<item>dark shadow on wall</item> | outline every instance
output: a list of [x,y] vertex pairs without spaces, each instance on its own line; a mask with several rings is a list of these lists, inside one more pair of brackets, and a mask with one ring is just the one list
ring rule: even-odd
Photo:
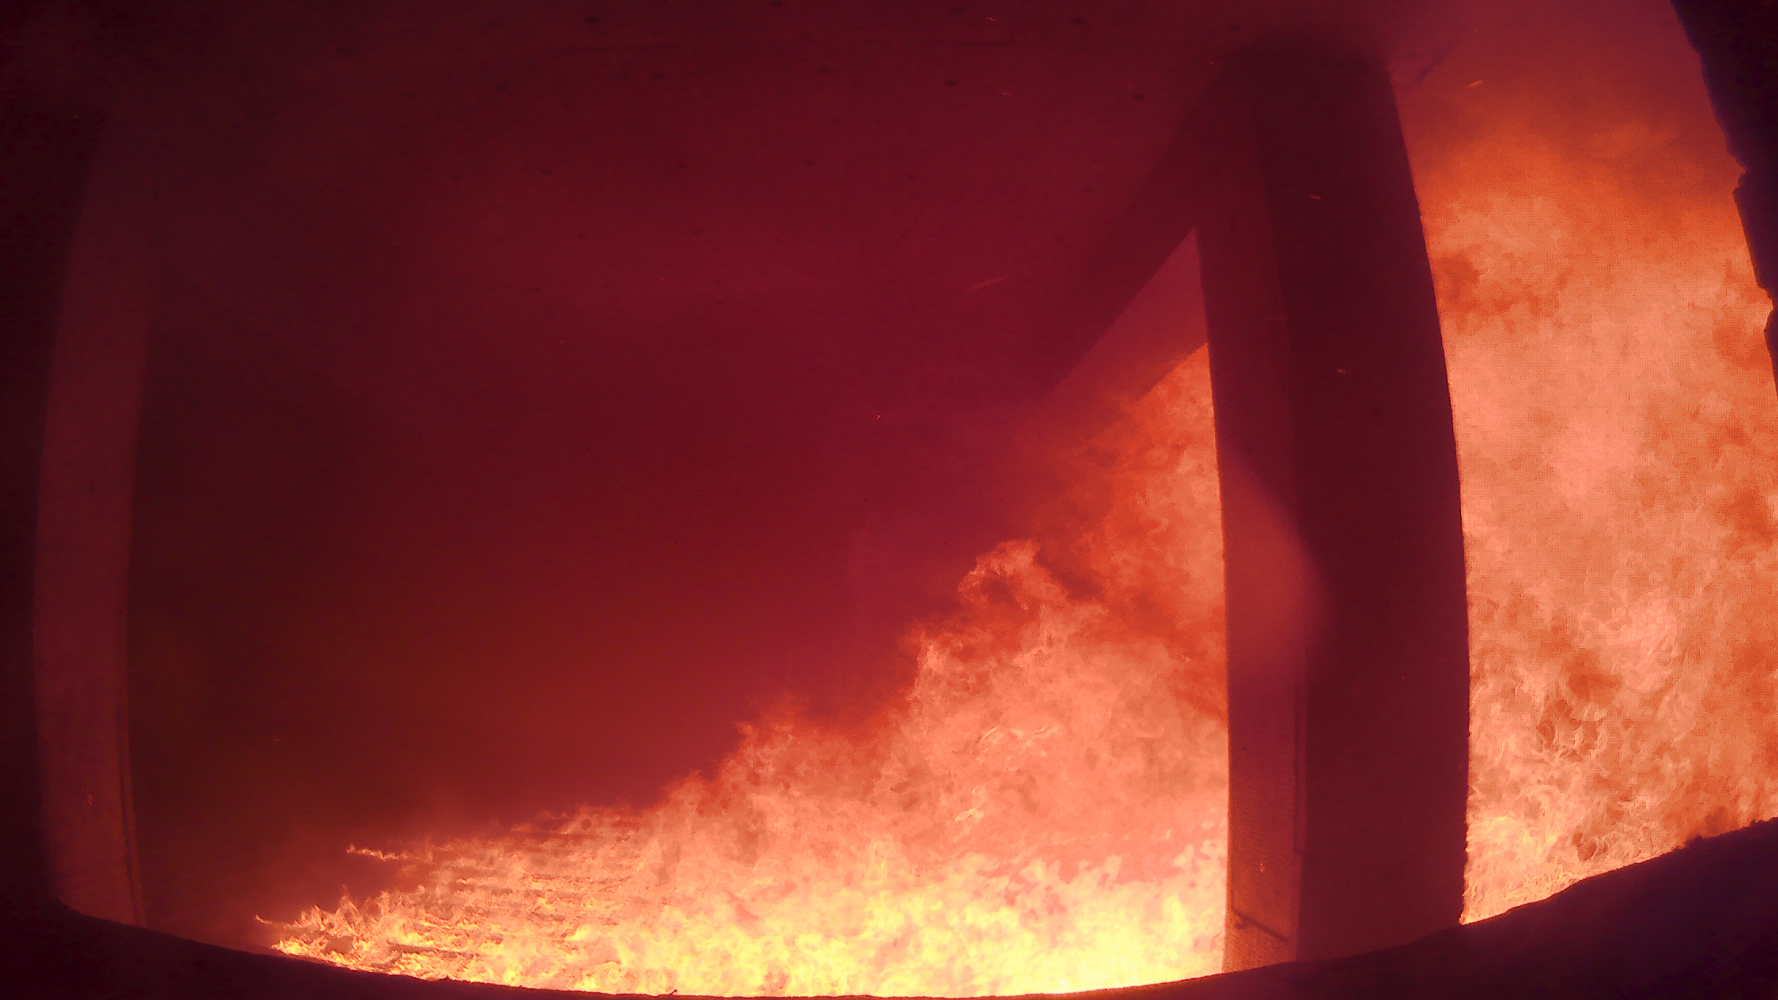
[[[1735,197],[1758,283],[1770,295],[1778,295],[1778,4],[1764,0],[1673,0],[1675,10],[1702,62],[1706,86],[1732,153],[1745,171],[1737,186]],[[1765,342],[1778,367],[1778,313],[1768,315]]]
[[367,470],[379,431],[378,412],[182,282],[170,281],[154,335],[146,381],[132,534],[129,637],[131,722],[138,841],[149,925],[202,940],[251,942],[256,912],[275,913],[339,891],[341,879],[356,873],[338,844],[314,842],[315,830],[376,802],[385,818],[406,804],[387,769],[348,758],[355,746],[339,729],[367,723],[340,700],[338,647],[353,640],[350,593],[352,534],[363,520]]
[[[0,103],[0,802],[0,908],[11,910],[48,893],[39,820],[35,713],[33,703],[33,587],[38,485],[49,371],[63,279],[87,171],[103,123],[87,106],[55,94],[14,86]],[[7,21],[24,15],[9,10]]]

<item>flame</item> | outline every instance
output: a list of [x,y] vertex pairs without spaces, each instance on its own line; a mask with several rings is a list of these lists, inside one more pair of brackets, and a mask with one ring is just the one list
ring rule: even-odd
[[[918,631],[919,673],[903,704],[872,733],[834,732],[782,710],[752,729],[714,777],[686,779],[647,812],[592,809],[502,836],[424,846],[398,855],[421,876],[419,887],[303,914],[284,928],[278,950],[355,968],[536,986],[633,993],[963,996],[1080,990],[1180,979],[1218,970],[1225,899],[1226,787],[1220,534],[1205,355],[1199,352],[1068,460],[1078,473],[1039,538],[1001,544],[961,583],[958,615]],[[1456,140],[1447,129],[1408,134],[1440,299],[1462,474],[1472,645],[1471,795],[1465,921],[1481,919],[1685,842],[1778,814],[1778,399],[1759,332],[1768,306],[1754,281],[1730,195],[1735,165],[1660,109],[1573,110],[1555,127],[1529,100],[1466,88],[1497,103]]]
[[1124,420],[1067,454],[1077,487],[1047,511],[1054,539],[1008,541],[982,557],[959,587],[960,609],[951,619],[917,630],[918,672],[905,701],[872,733],[836,732],[781,709],[753,728],[711,779],[686,778],[656,807],[640,813],[588,808],[547,825],[416,849],[401,856],[422,876],[417,888],[307,912],[282,929],[279,951],[361,969],[542,987],[634,993],[961,996],[1081,990],[1181,979],[1219,970],[1225,901],[1226,749],[1220,534],[1206,358],[1201,350],[1130,408]]
[[1415,165],[1439,295],[1462,473],[1472,645],[1471,783],[1465,920],[1480,919],[1550,894],[1576,881],[1778,813],[1778,406],[1761,331],[1768,306],[1754,279],[1730,193],[1737,174],[1702,101],[1671,109],[1632,94],[1607,95],[1597,107],[1545,107],[1543,92],[1488,96],[1473,133],[1450,145],[1420,144]]

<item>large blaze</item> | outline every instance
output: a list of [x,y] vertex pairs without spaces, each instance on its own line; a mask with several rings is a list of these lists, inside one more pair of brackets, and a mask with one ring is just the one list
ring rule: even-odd
[[[1664,4],[1625,10],[1631,29],[1578,22],[1554,33],[1587,41],[1539,53],[1532,71],[1458,79],[1445,99],[1404,97],[1404,112],[1440,302],[1462,475],[1472,652],[1471,791],[1465,920],[1477,920],[1550,894],[1579,880],[1778,813],[1778,400],[1761,332],[1769,305],[1755,281],[1731,193],[1739,173],[1712,118],[1691,52]],[[1498,34],[1522,39],[1521,25]]]
[[[279,951],[361,969],[570,989],[720,995],[977,995],[1082,990],[1195,977],[1220,968],[1227,807],[1220,536],[1206,359],[1200,350],[1098,436],[1060,458],[1069,487],[1031,536],[987,552],[960,586],[957,614],[913,629],[919,672],[902,701],[872,727],[842,732],[783,710],[758,723],[714,776],[686,778],[647,811],[588,809],[493,837],[420,845],[386,856],[406,867],[409,886],[280,924]],[[1778,397],[1759,333],[1768,303],[1754,283],[1730,193],[1736,176],[1694,75],[1668,95],[1572,67],[1566,50],[1537,58],[1587,81],[1588,99],[1552,97],[1577,82],[1520,71],[1402,99],[1443,323],[1462,478],[1473,651],[1467,922],[1546,896],[1579,879],[1778,813]],[[1650,44],[1684,47],[1675,27]]]
[[638,993],[961,996],[1081,990],[1188,978],[1219,970],[1225,897],[1226,749],[1220,534],[1206,355],[1200,350],[1104,431],[1060,459],[1076,488],[1049,508],[1039,538],[1000,544],[961,582],[957,614],[914,630],[919,672],[903,703],[867,733],[831,731],[785,712],[746,730],[742,745],[711,778],[686,778],[657,807],[637,813],[590,809],[505,836],[424,846],[399,855],[419,884],[327,912],[314,908],[285,929],[279,950],[361,969],[558,988]]

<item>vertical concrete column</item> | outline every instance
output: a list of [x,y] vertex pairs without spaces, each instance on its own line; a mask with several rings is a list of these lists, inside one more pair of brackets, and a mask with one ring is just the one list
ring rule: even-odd
[[[1778,303],[1778,5],[1732,0],[1673,0],[1673,6],[1701,62],[1705,84],[1732,154],[1745,170],[1734,192],[1757,283]],[[1765,330],[1768,349],[1778,377],[1778,312],[1769,312]]]
[[44,862],[34,689],[34,601],[38,507],[45,405],[65,268],[99,126],[90,106],[16,84],[0,97],[0,797],[0,921],[20,906],[33,906],[53,891]]
[[1344,955],[1400,944],[1457,923],[1463,898],[1468,716],[1466,596],[1455,445],[1440,330],[1416,198],[1388,77],[1367,61],[1306,49],[1251,54],[1227,70],[1206,106],[1207,181],[1198,225],[1222,484],[1229,641],[1230,823],[1226,968]]
[[34,677],[43,834],[53,891],[60,901],[79,912],[131,924],[143,921],[131,809],[125,646],[129,547],[137,431],[151,317],[152,269],[145,229],[134,214],[143,206],[128,158],[104,155],[119,132],[115,126],[100,144],[69,258],[51,367],[38,494],[33,621]]

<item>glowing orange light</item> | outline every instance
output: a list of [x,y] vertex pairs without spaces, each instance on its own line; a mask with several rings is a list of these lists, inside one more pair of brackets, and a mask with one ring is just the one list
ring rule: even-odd
[[1472,640],[1471,801],[1465,920],[1479,919],[1548,895],[1581,878],[1663,853],[1692,836],[1721,833],[1778,812],[1778,414],[1771,370],[1760,336],[1768,304],[1756,286],[1730,193],[1737,174],[1700,99],[1680,109],[1618,94],[1591,108],[1551,108],[1552,91],[1499,94],[1462,141],[1420,146],[1415,167],[1439,292],[1460,454]]
[[[917,633],[920,672],[902,707],[869,734],[831,732],[784,714],[755,727],[714,778],[681,782],[658,808],[633,814],[594,810],[499,838],[445,843],[399,856],[424,877],[420,888],[306,913],[285,928],[280,950],[358,968],[539,986],[645,993],[967,995],[1078,990],[1186,978],[1220,967],[1226,787],[1219,524],[1205,357],[1200,351],[1130,410],[1128,418],[1066,458],[1079,471],[1041,538],[1001,544],[961,583],[962,611]],[[1472,700],[1467,920],[1479,919],[1703,835],[1778,814],[1778,401],[1759,332],[1765,313],[1730,199],[1734,164],[1627,102],[1613,116],[1575,111],[1556,122],[1493,76],[1456,89],[1492,106],[1462,138],[1410,143],[1440,298],[1460,452],[1471,610]]]
[[363,969],[534,986],[642,993],[960,996],[1078,990],[1187,978],[1219,969],[1224,905],[1226,762],[1222,674],[1220,534],[1205,359],[1200,352],[1134,406],[1126,419],[1068,458],[1093,473],[1052,511],[1054,521],[1083,528],[1049,543],[1050,557],[1078,578],[1076,594],[1059,582],[1037,541],[1010,541],[984,556],[962,584],[960,613],[917,633],[919,672],[903,706],[870,734],[831,732],[785,714],[745,730],[743,744],[711,780],[686,779],[658,807],[636,815],[596,810],[505,837],[447,843],[399,856],[424,874],[420,888],[303,915],[285,929],[279,950]]

